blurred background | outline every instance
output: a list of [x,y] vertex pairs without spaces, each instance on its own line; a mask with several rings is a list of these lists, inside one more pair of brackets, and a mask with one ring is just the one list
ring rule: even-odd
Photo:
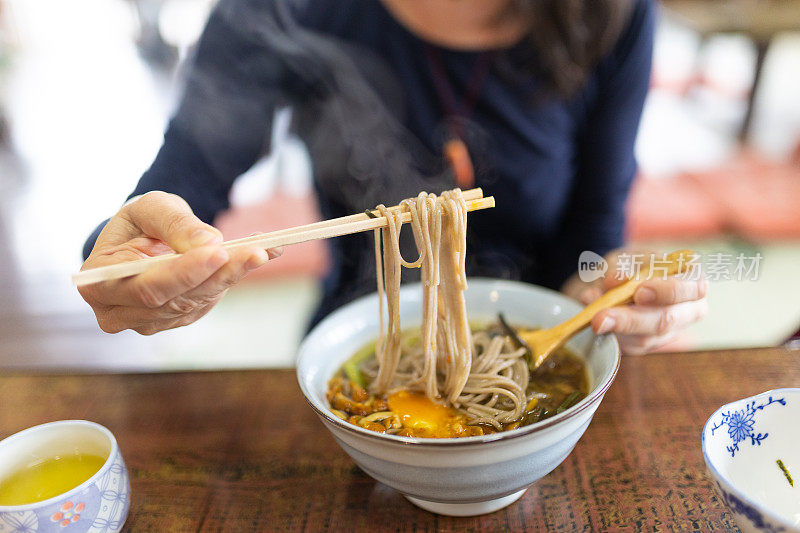
[[[64,367],[122,370],[289,366],[318,295],[318,280],[326,265],[325,247],[320,243],[290,247],[282,258],[252,274],[244,285],[231,290],[215,310],[194,325],[146,338],[130,331],[111,336],[99,330],[92,312],[69,282],[69,275],[80,268],[82,243],[99,222],[114,214],[157,153],[166,123],[180,95],[185,64],[215,2],[205,0],[0,0],[0,367]],[[652,83],[636,148],[640,169],[628,207],[628,235],[632,245],[645,249],[669,250],[687,246],[734,266],[737,257],[759,257],[757,279],[736,281],[722,273],[712,279],[709,316],[680,339],[680,349],[764,346],[785,343],[800,327],[800,121],[800,2],[792,0],[663,0],[657,33]],[[233,208],[215,221],[228,239],[311,221],[317,217],[311,189],[310,163],[301,142],[288,133],[289,111],[279,111],[272,135],[275,150],[238,180],[231,195]]]

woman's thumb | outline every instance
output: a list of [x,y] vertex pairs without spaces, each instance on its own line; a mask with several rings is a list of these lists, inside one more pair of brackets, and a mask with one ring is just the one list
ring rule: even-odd
[[176,195],[159,191],[154,191],[146,194],[124,207],[121,213],[125,216],[147,236],[158,239],[164,242],[177,252],[181,253],[193,248],[206,245],[222,243],[222,233],[212,226],[203,222],[194,215],[190,207],[183,199]]

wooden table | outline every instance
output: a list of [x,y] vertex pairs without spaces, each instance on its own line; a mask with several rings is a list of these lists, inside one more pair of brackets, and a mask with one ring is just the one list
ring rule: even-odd
[[565,462],[531,488],[520,501],[494,514],[470,518],[440,517],[415,508],[398,493],[363,474],[341,450],[301,397],[293,370],[260,370],[227,372],[107,375],[7,375],[0,378],[0,437],[45,421],[83,417],[106,425],[116,435],[131,473],[132,502],[126,528],[132,531],[306,531],[401,530],[405,531],[518,530],[734,530],[733,518],[716,495],[705,471],[700,446],[700,431],[709,414],[724,403],[773,388],[800,386],[800,351],[769,349],[672,354],[625,358],[619,374],[582,439]]

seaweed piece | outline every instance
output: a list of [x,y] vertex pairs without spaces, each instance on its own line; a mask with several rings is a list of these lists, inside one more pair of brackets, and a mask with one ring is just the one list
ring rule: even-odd
[[552,415],[552,413],[546,409],[540,406],[538,406],[533,409],[527,412],[522,420],[521,426],[525,426],[530,425],[545,419]]
[[368,209],[363,212],[370,218],[378,218],[378,216],[374,214],[372,210]]
[[794,486],[792,477],[791,476],[788,470],[780,458],[776,462],[779,467],[788,481],[790,485],[790,486]]
[[526,350],[525,357],[528,362],[529,366],[533,364],[533,356],[532,351],[528,345],[506,321],[502,313],[498,313],[498,320],[502,328],[505,332],[519,348],[523,348]]
[[564,411],[576,403],[581,395],[580,391],[574,391],[567,396],[567,397],[562,403],[556,410],[556,415]]

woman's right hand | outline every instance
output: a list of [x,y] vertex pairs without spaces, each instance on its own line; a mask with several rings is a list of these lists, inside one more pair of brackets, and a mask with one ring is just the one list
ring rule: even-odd
[[109,265],[175,251],[181,254],[178,259],[156,266],[141,274],[127,278],[83,286],[78,289],[81,295],[92,308],[102,331],[114,333],[127,329],[146,335],[192,323],[210,311],[228,289],[253,270],[279,255],[281,251],[267,251],[254,247],[229,252],[222,247],[222,235],[216,228],[204,223],[194,215],[186,202],[176,195],[154,190],[124,205],[102,230],[90,255],[84,263],[81,270]]

